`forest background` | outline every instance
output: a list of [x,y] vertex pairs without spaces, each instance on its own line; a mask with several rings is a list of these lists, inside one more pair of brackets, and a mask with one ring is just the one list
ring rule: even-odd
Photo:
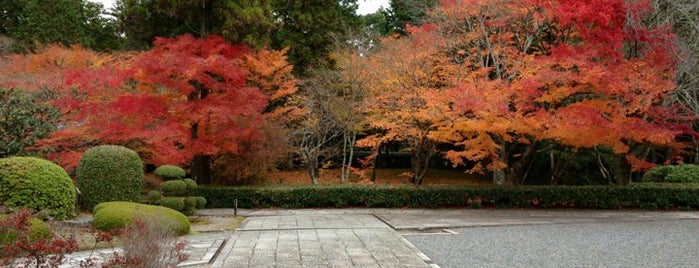
[[38,0],[6,0],[0,9],[0,83],[2,103],[0,156],[38,154],[73,170],[85,149],[102,144],[121,144],[138,152],[151,168],[165,164],[185,166],[200,184],[232,185],[258,182],[274,170],[305,167],[311,183],[318,184],[321,167],[338,167],[342,183],[358,178],[372,181],[377,167],[409,167],[406,179],[419,186],[430,168],[440,167],[466,173],[487,173],[495,184],[628,184],[655,165],[699,162],[696,124],[699,76],[699,6],[695,1],[639,0],[546,1],[542,0],[391,0],[388,7],[367,15],[356,15],[357,0],[324,1],[276,0],[245,1],[215,0],[151,1],[119,0],[111,11],[85,0],[61,0],[46,6]]

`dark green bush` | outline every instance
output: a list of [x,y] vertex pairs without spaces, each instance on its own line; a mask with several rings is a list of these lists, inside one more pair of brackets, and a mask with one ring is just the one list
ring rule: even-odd
[[180,167],[172,165],[162,165],[164,166],[160,166],[154,170],[154,174],[159,176],[163,178],[165,180],[178,180],[183,178],[187,175],[186,174],[185,170]]
[[195,208],[198,209],[203,208],[205,207],[207,202],[205,197],[200,196],[196,196],[196,204]]
[[165,207],[148,205],[129,202],[107,202],[101,203],[94,207],[93,212],[93,226],[97,229],[105,231],[109,231],[123,228],[134,222],[136,218],[151,219],[157,220],[157,222],[165,222],[171,224],[170,228],[178,235],[184,235],[189,233],[190,229],[190,224],[188,218],[180,212]]
[[185,207],[184,198],[180,197],[162,197],[159,202],[159,205],[162,206],[178,211],[182,211]]
[[554,208],[618,209],[623,208],[654,209],[699,209],[699,187],[687,185],[648,185],[641,184],[627,187],[613,186],[560,186],[482,187],[420,187],[390,188],[351,186],[339,187],[307,187],[275,189],[262,189],[250,187],[198,187],[196,192],[207,199],[207,206],[213,208],[232,207],[236,198],[240,207],[254,208],[261,207],[301,208],[322,207],[424,207],[428,208],[451,207],[464,207],[531,208],[535,207]]
[[675,165],[657,166],[651,169],[645,174],[643,175],[642,180],[644,182],[656,182],[679,183],[699,183],[699,165],[691,164],[681,164],[679,165]]
[[185,194],[187,191],[187,187],[186,183],[182,180],[172,180],[161,183],[160,187],[164,195],[169,196],[179,196]]
[[135,202],[139,201],[140,193],[144,183],[143,163],[137,153],[123,146],[106,145],[91,148],[85,152],[76,168],[77,184],[78,188],[81,192],[80,202],[88,208],[91,208],[99,203],[111,201],[131,201]]
[[0,204],[11,207],[20,207],[33,209],[35,211],[48,210],[47,215],[59,220],[75,217],[76,189],[68,175],[63,168],[49,161],[32,157],[10,157],[0,159]]
[[186,185],[186,189],[189,193],[197,188],[197,184],[194,180],[190,179],[183,179],[183,181]]

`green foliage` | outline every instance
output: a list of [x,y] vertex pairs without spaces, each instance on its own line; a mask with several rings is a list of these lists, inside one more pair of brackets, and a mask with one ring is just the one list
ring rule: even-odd
[[182,180],[170,180],[172,181],[167,181],[163,182],[160,186],[162,191],[164,195],[169,196],[179,196],[185,194],[187,190],[187,184]]
[[196,204],[195,208],[198,209],[203,208],[205,207],[207,202],[205,197],[200,196],[196,196]]
[[651,169],[643,175],[642,180],[644,182],[656,182],[679,183],[699,183],[699,165],[691,164],[682,164],[676,165],[657,166]]
[[157,190],[152,190],[147,193],[147,201],[151,204],[158,204],[158,202],[161,198],[162,196],[162,192]]
[[605,209],[635,208],[640,209],[699,209],[699,186],[681,185],[650,185],[640,184],[629,187],[609,186],[533,186],[511,187],[414,187],[398,188],[363,187],[309,187],[270,189],[264,189],[249,187],[201,187],[197,189],[198,194],[207,198],[208,207],[231,207],[236,198],[240,207],[254,208],[265,207],[300,208],[325,207],[384,207],[388,208],[419,207],[433,208],[448,207],[468,207],[477,208],[486,207],[509,208],[572,208]]
[[183,182],[185,183],[186,187],[186,191],[190,192],[191,191],[195,190],[197,188],[197,184],[194,180],[190,179],[184,179]]
[[302,74],[310,67],[318,64],[324,66],[329,66],[333,64],[327,60],[333,41],[333,36],[342,36],[348,32],[356,32],[361,26],[362,22],[355,12],[357,8],[356,0],[335,0],[331,1],[323,0],[295,0],[291,1],[285,0],[273,0],[272,6],[279,27],[272,33],[272,47],[279,49],[290,47],[289,56],[289,62],[293,64],[295,72]]
[[395,32],[403,35],[407,35],[406,29],[406,25],[420,25],[424,22],[428,10],[434,7],[437,2],[436,0],[391,0],[386,20],[387,20],[388,26],[391,32]]
[[35,211],[47,210],[47,215],[56,219],[61,220],[73,217],[75,213],[76,190],[70,178],[63,168],[47,160],[31,157],[11,157],[0,159],[0,203],[5,206],[29,208]]
[[189,233],[190,229],[190,223],[186,216],[179,212],[165,207],[148,205],[129,202],[106,202],[101,203],[94,207],[93,212],[93,226],[97,229],[107,231],[123,228],[134,223],[136,218],[151,219],[157,220],[157,222],[165,222],[171,224],[172,231],[179,235],[184,235]]
[[34,144],[36,140],[44,138],[51,132],[56,129],[56,121],[59,115],[58,109],[43,101],[37,96],[33,94],[23,92],[18,89],[12,89],[0,88],[0,157],[4,157],[12,155],[25,155],[25,149]]
[[[36,218],[31,218],[30,220],[31,226],[29,230],[29,241],[36,241],[50,238],[52,232],[46,223],[40,219]],[[10,244],[14,242],[17,238],[17,231],[10,229],[3,229],[4,224],[0,224],[0,249],[4,245]],[[8,215],[4,214],[0,214],[0,222],[3,222],[7,219]]]
[[243,1],[227,0],[210,0],[203,6],[201,1],[188,0],[184,1],[144,1],[124,0],[116,6],[116,16],[125,34],[129,49],[142,49],[150,47],[155,37],[173,37],[184,34],[192,34],[198,36],[211,34],[220,35],[232,43],[244,43],[256,48],[266,47],[270,41],[269,35],[274,25],[271,4],[271,0]]
[[88,209],[102,202],[115,201],[130,201],[137,202],[140,197],[140,193],[144,183],[143,163],[137,153],[123,146],[109,145],[104,145],[91,148],[85,152],[76,168],[77,186],[81,193],[80,200]]
[[165,207],[178,211],[182,211],[185,207],[184,198],[180,197],[162,197],[159,202],[159,205]]
[[54,0],[49,4],[41,0],[3,0],[0,10],[0,34],[5,34],[13,39],[13,49],[19,51],[26,51],[34,49],[37,42],[41,44],[47,44],[60,43],[67,46],[75,44],[79,44],[88,48],[100,50],[120,48],[120,39],[114,20],[104,16],[102,5],[88,1],[80,0]]
[[180,167],[172,165],[162,165],[164,166],[160,166],[154,170],[154,174],[159,176],[166,180],[176,180],[184,178],[186,174],[185,170]]
[[183,210],[194,209],[196,208],[197,202],[197,197],[193,196],[188,196],[190,197],[185,197],[183,201],[184,201],[184,206]]

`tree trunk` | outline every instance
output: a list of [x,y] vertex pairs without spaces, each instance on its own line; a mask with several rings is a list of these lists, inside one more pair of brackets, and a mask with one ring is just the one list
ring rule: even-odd
[[626,158],[626,155],[620,154],[616,154],[614,157],[614,176],[616,185],[628,185],[631,180],[631,166]]
[[316,185],[319,183],[319,177],[318,156],[307,148],[303,148],[302,153],[306,161],[306,168],[308,172],[310,178],[313,184]]
[[434,142],[430,141],[425,137],[420,144],[420,145],[416,147],[411,157],[411,165],[413,173],[411,180],[412,183],[416,185],[421,185],[423,178],[424,178],[429,167],[429,163],[430,159],[434,152],[435,146]]
[[374,160],[374,163],[371,175],[371,181],[374,182],[376,181],[377,174],[377,170],[379,166],[381,157],[382,148],[382,144],[379,144],[377,147],[376,156]]
[[354,155],[353,157],[354,151],[354,146],[356,139],[356,132],[352,131],[348,133],[346,131],[343,135],[343,150],[342,155],[343,153],[341,168],[341,182],[346,183],[349,179],[351,169],[350,169],[353,161]]
[[528,167],[531,162],[536,151],[537,142],[531,142],[522,154],[522,157],[517,161],[512,164],[507,170],[509,171],[506,177],[507,183],[512,184],[521,184],[524,180],[528,172],[525,168]]
[[[493,183],[496,185],[511,185],[511,182],[508,181],[508,177],[505,169],[495,169],[497,170],[493,170]],[[507,156],[505,148],[505,144],[503,143],[500,150],[498,150],[499,156],[499,161],[503,162],[504,163],[508,163]]]
[[211,157],[206,155],[195,155],[192,160],[190,170],[191,175],[194,180],[199,184],[206,185],[211,184],[211,174],[210,163]]

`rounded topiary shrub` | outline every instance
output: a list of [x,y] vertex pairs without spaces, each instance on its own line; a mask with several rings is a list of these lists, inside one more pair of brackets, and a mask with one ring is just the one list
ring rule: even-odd
[[162,196],[162,191],[152,190],[147,193],[147,201],[152,204],[157,204],[161,198]]
[[185,170],[177,166],[171,165],[162,165],[164,166],[160,166],[154,170],[154,174],[159,176],[166,180],[176,180],[184,178],[186,174]]
[[194,180],[190,179],[183,179],[182,181],[184,182],[186,186],[186,190],[191,192],[197,188],[197,184]]
[[195,207],[195,208],[200,209],[200,208],[204,208],[207,202],[205,197],[200,196],[196,196],[196,199],[197,203]]
[[140,197],[140,193],[144,183],[143,163],[137,153],[123,146],[109,145],[104,145],[91,148],[84,153],[76,169],[77,182],[77,186],[81,193],[80,202],[88,208],[91,208],[99,203],[110,201],[132,201],[137,202]]
[[187,189],[187,187],[186,183],[182,180],[170,180],[172,181],[167,181],[163,182],[160,186],[162,191],[164,195],[168,196],[172,196],[181,195],[185,193]]
[[159,202],[159,205],[162,206],[170,208],[174,210],[180,211],[185,207],[184,198],[180,197],[162,197]]
[[75,213],[76,190],[70,178],[63,168],[47,160],[31,157],[11,157],[0,159],[0,204],[10,207],[19,207],[28,208],[38,211],[46,210],[48,216],[61,220],[74,217]]
[[182,213],[166,207],[141,204],[130,202],[105,202],[95,206],[93,210],[93,227],[100,230],[109,231],[123,228],[133,223],[137,217],[146,220],[152,220],[161,223],[169,224],[171,229],[175,234],[182,235],[188,234],[190,230],[190,224],[188,218]]

